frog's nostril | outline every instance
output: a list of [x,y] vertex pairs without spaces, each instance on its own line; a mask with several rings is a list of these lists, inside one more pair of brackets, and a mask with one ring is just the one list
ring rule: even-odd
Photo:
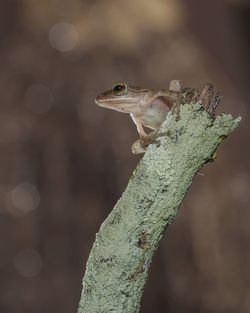
[[95,103],[100,106],[102,105],[103,99],[102,94],[101,94],[97,96],[95,100]]

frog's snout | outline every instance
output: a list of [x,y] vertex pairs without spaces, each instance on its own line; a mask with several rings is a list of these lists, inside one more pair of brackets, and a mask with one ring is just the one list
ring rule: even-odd
[[100,106],[101,106],[102,99],[103,95],[101,94],[99,94],[95,99],[95,103]]

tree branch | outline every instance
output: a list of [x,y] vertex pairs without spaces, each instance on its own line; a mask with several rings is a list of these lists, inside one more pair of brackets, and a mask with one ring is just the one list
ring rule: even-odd
[[213,160],[218,145],[238,126],[241,117],[234,119],[231,115],[223,114],[213,118],[214,112],[221,98],[217,93],[213,98],[213,89],[208,83],[199,96],[194,90],[186,89],[183,95],[183,104],[171,111],[168,115],[160,130],[160,135],[155,143],[150,145],[134,172],[124,193],[102,225],[97,235],[87,263],[85,276],[83,280],[83,288],[78,313],[106,313],[110,312],[117,313],[134,313],[139,311],[140,302],[152,257],[167,226],[175,217],[179,207],[195,175],[206,162]]

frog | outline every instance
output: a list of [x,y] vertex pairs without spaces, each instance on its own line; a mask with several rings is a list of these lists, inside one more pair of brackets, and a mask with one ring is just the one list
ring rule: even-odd
[[[122,81],[115,83],[111,89],[99,94],[95,100],[96,104],[101,107],[111,109],[120,112],[130,114],[133,121],[136,126],[139,138],[132,146],[132,153],[137,154],[144,153],[149,144],[155,141],[158,131],[165,120],[167,115],[174,105],[180,103],[182,87],[180,80],[171,80],[168,90],[162,89],[158,90],[135,86],[125,83],[127,82]],[[151,133],[146,133],[144,127],[150,129]]]

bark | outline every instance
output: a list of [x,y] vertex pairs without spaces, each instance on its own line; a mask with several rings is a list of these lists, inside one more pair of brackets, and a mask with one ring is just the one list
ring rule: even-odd
[[[141,298],[152,258],[162,236],[167,227],[175,217],[182,201],[190,186],[195,175],[205,163],[214,159],[217,147],[238,125],[241,117],[234,119],[230,114],[222,114],[214,118],[213,113],[220,100],[219,94],[213,96],[212,86],[208,84],[199,96],[190,90],[186,93],[182,104],[170,112],[160,130],[160,134],[155,143],[151,144],[135,170],[124,193],[102,225],[97,235],[87,263],[85,275],[83,281],[83,288],[79,306],[78,313],[106,313],[110,312],[117,313],[134,313],[139,311]],[[207,111],[211,110],[212,114]]]

